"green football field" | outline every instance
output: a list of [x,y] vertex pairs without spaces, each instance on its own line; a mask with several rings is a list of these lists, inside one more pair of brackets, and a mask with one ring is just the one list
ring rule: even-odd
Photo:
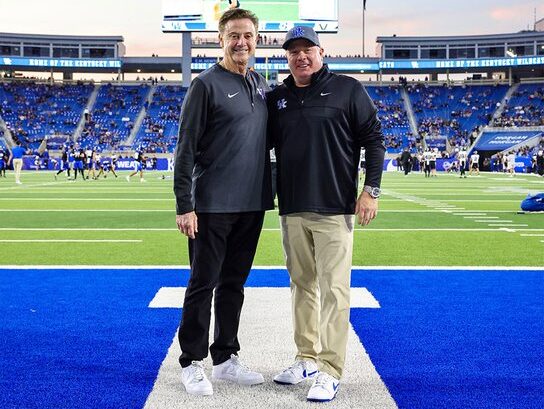
[[[6,179],[0,177],[0,265],[188,265],[186,238],[176,230],[171,174],[160,172],[146,174],[147,183],[141,183],[135,178],[128,184],[122,171],[118,179],[110,177],[96,181],[55,181],[52,172],[23,172],[23,186],[16,186],[11,172]],[[544,192],[544,179],[526,175],[510,178],[501,174],[490,174],[462,179],[450,174],[441,174],[436,178],[427,179],[418,173],[405,177],[399,172],[384,173],[383,190],[378,218],[365,228],[358,227],[354,234],[354,266],[544,266],[544,214],[518,214],[521,200],[530,192]],[[255,263],[261,266],[282,266],[283,260],[277,209],[267,213]]]

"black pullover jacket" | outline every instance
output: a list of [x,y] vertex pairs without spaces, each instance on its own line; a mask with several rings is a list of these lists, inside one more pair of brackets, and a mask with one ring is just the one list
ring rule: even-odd
[[380,187],[385,153],[381,124],[377,117],[377,110],[364,88],[356,79],[331,73],[326,65],[313,75],[309,87],[297,88],[291,75],[279,86],[268,94],[267,99],[269,114],[269,138],[276,152],[279,208],[280,215],[301,212],[312,212],[330,214],[353,214],[357,197],[358,169],[361,147],[366,149],[366,175],[364,184],[374,187]]

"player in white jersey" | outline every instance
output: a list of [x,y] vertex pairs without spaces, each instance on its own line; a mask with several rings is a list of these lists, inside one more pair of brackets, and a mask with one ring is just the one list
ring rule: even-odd
[[431,150],[430,170],[430,176],[432,176],[437,177],[436,168],[436,162],[438,155],[438,148],[435,148]]
[[465,178],[467,177],[465,172],[467,163],[468,154],[465,148],[461,147],[460,151],[458,152],[457,156],[459,163],[460,174],[460,178]]
[[470,157],[470,168],[469,175],[472,175],[474,171],[477,175],[479,175],[479,163],[480,157],[477,150],[476,152],[476,149]]
[[507,156],[507,170],[509,174],[510,178],[511,177],[515,176],[515,169],[516,155],[512,150]]
[[430,177],[431,173],[431,167],[432,153],[430,149],[426,149],[423,154],[424,168],[425,177]]

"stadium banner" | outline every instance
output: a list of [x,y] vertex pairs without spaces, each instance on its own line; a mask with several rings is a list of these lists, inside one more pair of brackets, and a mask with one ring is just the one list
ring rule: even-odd
[[526,141],[543,133],[539,131],[513,131],[511,132],[484,132],[477,142],[474,149],[484,151],[501,151],[509,148]]
[[[23,159],[23,170],[29,170],[33,171],[40,170],[47,170],[51,171],[60,169],[61,163],[60,158],[51,158],[46,160],[41,157],[39,161],[33,156],[25,156]],[[145,169],[150,170],[165,171],[172,172],[174,169],[174,162],[173,158],[157,158],[156,167],[154,170],[152,166],[152,161],[148,158]],[[133,171],[135,167],[135,161],[131,158],[121,158],[116,161],[115,170],[126,171]],[[531,166],[531,157],[519,156],[516,159],[516,164],[515,169],[517,173],[525,173]],[[448,171],[456,160],[455,158],[445,159],[439,158],[436,162],[436,167],[437,171]],[[385,171],[398,171],[397,166],[397,161],[394,159],[385,159],[383,169]],[[104,158],[107,160],[110,158]]]
[[395,60],[381,61],[378,63],[380,69],[408,69],[412,70],[417,69],[460,69],[483,68],[506,67],[531,66],[536,65],[544,65],[544,56],[536,56],[534,57],[500,58],[490,59],[469,59],[439,60],[407,60],[403,61]]
[[[288,71],[289,69],[287,59],[283,58],[271,58],[257,57],[253,66],[254,70],[263,71],[269,70]],[[379,71],[379,67],[378,63],[328,63],[328,68],[336,72],[341,71],[350,71],[348,72],[359,71],[375,72]],[[194,70],[206,70],[215,64],[220,60],[217,58],[203,58],[199,57],[197,58],[192,58],[191,69]]]
[[78,59],[46,58],[30,58],[8,57],[2,57],[0,60],[0,66],[29,67],[58,68],[81,68],[85,69],[94,68],[115,68],[117,69],[122,67],[122,61],[115,59]]
[[[36,160],[35,156],[29,155],[23,157],[23,170],[59,170],[61,165],[61,159],[56,157],[47,159],[42,158]],[[149,157],[146,163],[146,170],[173,171],[173,158],[157,158],[156,169],[153,169],[152,162]],[[121,158],[116,161],[115,170],[134,170],[135,166],[135,161],[131,158]],[[102,160],[112,160],[108,157],[103,157]]]
[[259,32],[285,32],[295,26],[310,26],[317,32],[337,33],[338,29],[338,0],[182,0],[162,0],[162,20],[161,27],[163,32],[217,32],[219,17],[230,8],[238,7],[250,10],[259,17]]

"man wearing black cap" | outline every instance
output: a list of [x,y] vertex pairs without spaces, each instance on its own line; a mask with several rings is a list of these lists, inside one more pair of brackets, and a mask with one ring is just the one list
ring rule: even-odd
[[[343,371],[349,326],[350,303],[349,298],[353,240],[354,213],[361,225],[366,225],[376,218],[385,150],[381,126],[376,114],[376,109],[362,85],[356,79],[331,73],[323,62],[324,51],[315,32],[310,27],[295,27],[287,33],[284,44],[291,75],[278,87],[268,94],[269,132],[276,152],[278,174],[278,194],[284,251],[291,280],[293,311],[294,337],[297,353],[294,363],[275,377],[274,381],[281,384],[296,384],[310,378],[315,378],[306,398],[311,401],[329,401],[335,398]],[[359,156],[362,146],[366,151],[366,173],[363,191],[357,199],[358,167]]]

